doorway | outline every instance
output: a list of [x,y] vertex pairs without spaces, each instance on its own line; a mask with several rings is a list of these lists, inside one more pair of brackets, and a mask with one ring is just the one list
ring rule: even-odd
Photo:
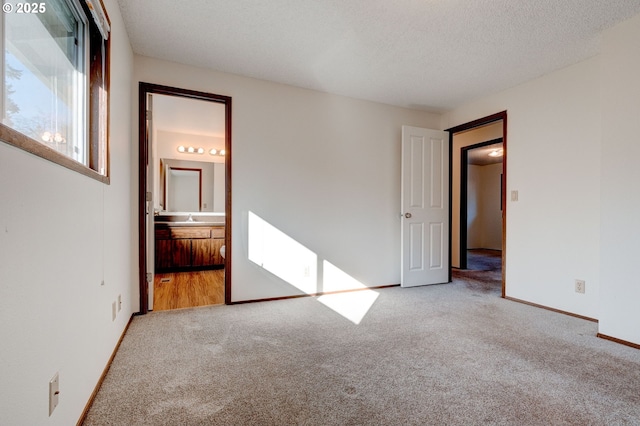
[[145,314],[157,303],[159,309],[231,302],[231,97],[145,83],[139,84],[139,216],[140,313]]
[[[463,188],[463,182],[467,182],[469,172],[468,167],[468,157],[473,145],[481,145],[475,148],[480,148],[498,143],[500,138],[502,145],[502,161],[499,196],[501,211],[501,240],[499,244],[500,251],[496,253],[473,253],[481,256],[485,254],[490,255],[487,261],[495,261],[498,254],[500,266],[499,277],[501,297],[506,297],[506,218],[507,208],[505,194],[506,190],[507,172],[507,112],[504,111],[448,129],[450,137],[451,163],[451,172],[450,176],[451,186],[452,213],[451,222],[451,267],[460,270],[468,266],[468,252],[467,248],[468,228],[467,224],[468,212],[466,202],[469,188]],[[464,137],[469,135],[475,133],[474,138],[465,141]],[[454,143],[454,135],[457,139]],[[469,147],[465,150],[461,148]]]
[[[481,258],[483,253],[492,258],[490,251],[502,251],[502,212],[503,208],[502,197],[503,188],[502,181],[502,166],[504,154],[502,137],[488,141],[462,147],[461,152],[460,170],[461,174],[460,183],[460,254],[459,269],[471,269],[478,268],[483,263]],[[470,263],[469,256],[474,258]]]

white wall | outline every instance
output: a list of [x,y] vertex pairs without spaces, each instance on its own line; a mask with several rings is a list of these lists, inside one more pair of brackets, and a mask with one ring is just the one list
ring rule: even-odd
[[500,209],[500,195],[502,167],[502,163],[481,166],[475,165],[468,165],[468,187],[467,196],[468,200],[467,233],[467,249],[480,248],[498,250],[502,250],[502,213]]
[[602,124],[603,132],[601,156],[602,160],[601,210],[601,236],[600,257],[601,261],[600,316],[600,333],[640,345],[640,275],[636,269],[640,256],[640,223],[638,219],[640,210],[640,169],[637,164],[640,152],[640,14],[634,18],[605,33],[602,60]]
[[[112,24],[110,140],[111,164],[111,185],[104,184],[0,142],[0,333],[0,374],[1,380],[0,425],[71,425],[77,422],[132,312],[138,310],[137,287],[135,208],[132,191],[131,140],[131,81],[133,57],[115,0],[105,0]],[[48,417],[48,382],[57,371],[60,376],[60,402],[52,416]],[[123,298],[123,306],[115,321],[111,321],[111,305],[120,293]]]
[[212,209],[213,212],[225,212],[226,206],[226,195],[225,176],[226,172],[224,163],[214,163],[214,176],[213,180],[214,184],[214,189]]
[[[451,246],[451,265],[454,267],[460,267],[460,208],[461,149],[468,146],[500,138],[503,136],[503,125],[502,121],[493,123],[470,130],[458,133],[453,136],[452,159],[452,192],[451,196],[452,208],[451,231],[452,235]],[[445,122],[443,128],[448,128],[452,127]],[[503,110],[497,110],[493,112],[499,112]],[[460,125],[466,122],[461,122]],[[481,118],[480,116],[475,118]]]
[[[193,161],[216,162],[224,163],[224,157],[218,156],[212,156],[207,152],[212,148],[219,150],[224,148],[224,138],[186,133],[175,132],[162,130],[157,130],[156,135],[156,139],[153,143],[157,146],[157,156],[161,158],[180,159]],[[203,147],[206,153],[201,155],[197,154],[181,153],[177,151],[177,147],[181,145],[186,146]]]
[[[367,287],[399,283],[400,229],[400,145],[402,124],[438,129],[440,122],[437,115],[338,96],[136,56],[135,61],[135,79],[141,81],[232,96],[233,138],[232,156],[233,174],[232,198],[233,202],[232,297],[234,301],[285,296],[302,293],[292,283],[298,278],[314,281],[310,286],[321,291],[323,262],[327,261]],[[280,246],[272,239],[265,243],[265,250],[276,256],[288,270],[278,276],[250,260],[248,221],[250,211],[283,233]],[[292,247],[307,248],[309,257],[292,252]],[[287,244],[285,235],[301,245]],[[319,263],[318,275],[314,272]]]
[[473,165],[468,165],[467,186],[467,249],[482,248],[482,218],[481,199],[482,191],[481,166]]
[[[599,317],[598,303],[600,279],[600,173],[601,135],[600,80],[601,60],[596,57],[494,95],[474,101],[443,116],[443,128],[453,127],[504,110],[508,112],[507,147],[507,191],[519,190],[519,202],[506,202],[506,295],[515,298],[590,317]],[[577,277],[586,280],[586,294],[574,293],[574,281]]]
[[502,225],[501,196],[500,188],[501,188],[502,163],[497,163],[480,167],[481,193],[480,214],[482,221],[480,240],[480,247],[483,248],[497,250],[502,250]]

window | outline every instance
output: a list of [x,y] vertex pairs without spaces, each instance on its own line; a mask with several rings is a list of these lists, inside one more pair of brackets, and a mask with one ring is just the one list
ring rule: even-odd
[[0,128],[0,140],[18,147],[104,182],[108,182],[108,122],[107,118],[109,77],[109,21],[100,0],[50,0],[37,3],[5,3],[1,17],[2,29],[1,35],[2,57],[1,62],[3,86],[0,102],[2,121]]

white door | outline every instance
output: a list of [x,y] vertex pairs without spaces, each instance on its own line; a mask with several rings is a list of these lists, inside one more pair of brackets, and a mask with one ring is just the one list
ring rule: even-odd
[[447,132],[407,126],[402,126],[402,176],[401,199],[402,206],[401,243],[401,287],[408,287],[449,282],[449,141]]

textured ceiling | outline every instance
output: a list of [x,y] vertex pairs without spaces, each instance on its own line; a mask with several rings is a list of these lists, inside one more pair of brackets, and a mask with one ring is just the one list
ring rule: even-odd
[[640,0],[305,0],[118,0],[133,49],[138,54],[311,89],[396,105],[433,111],[452,109],[467,101],[508,88],[598,54],[601,31],[640,12]]

